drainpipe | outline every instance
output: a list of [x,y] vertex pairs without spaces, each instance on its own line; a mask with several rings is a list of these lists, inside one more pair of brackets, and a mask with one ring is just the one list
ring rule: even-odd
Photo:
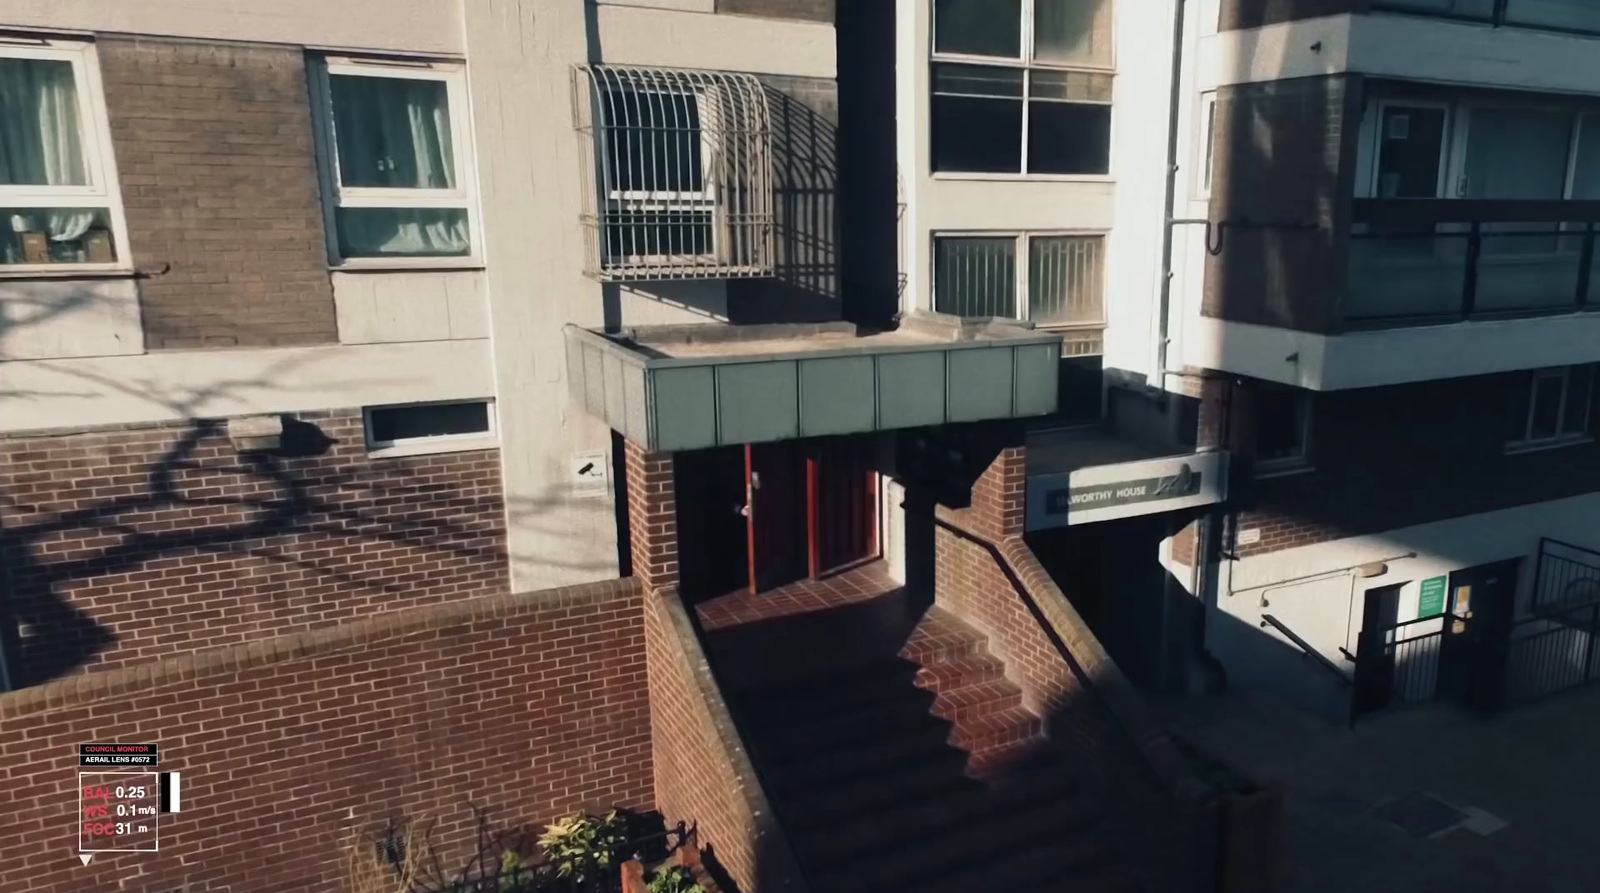
[[[1159,289],[1158,348],[1156,368],[1158,386],[1165,392],[1169,355],[1170,306],[1173,274],[1173,228],[1181,222],[1175,219],[1176,189],[1178,167],[1179,125],[1182,91],[1185,0],[1174,0],[1173,25],[1173,40],[1169,97],[1163,230],[1162,234],[1161,279]],[[1177,404],[1168,398],[1169,417]],[[1173,418],[1169,424],[1176,426]]]

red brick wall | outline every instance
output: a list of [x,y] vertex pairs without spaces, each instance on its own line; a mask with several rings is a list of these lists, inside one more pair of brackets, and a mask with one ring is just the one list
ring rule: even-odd
[[[82,891],[246,893],[339,892],[339,846],[349,830],[382,827],[390,818],[427,816],[439,822],[437,838],[453,858],[472,831],[470,806],[489,807],[496,826],[538,823],[581,809],[650,808],[652,763],[640,590],[633,581],[614,581],[535,593],[495,596],[380,615],[315,634],[296,634],[58,682],[0,696],[0,774],[8,807],[0,812],[0,888],[10,893],[78,893]],[[102,854],[85,868],[76,862],[76,744],[91,741],[154,741],[161,746],[161,769],[183,773],[182,812],[160,818],[160,854]]]
[[632,441],[625,441],[625,475],[627,491],[630,551],[634,574],[650,589],[674,588],[679,580],[678,530],[672,453],[647,452]]
[[143,270],[171,269],[140,281],[143,320],[149,349],[336,342],[337,335],[313,144],[305,59],[299,48],[103,36],[97,45],[133,260]]
[[[1592,443],[1517,455],[1504,454],[1515,395],[1528,389],[1528,373],[1511,373],[1390,387],[1324,393],[1315,395],[1311,444],[1313,472],[1255,480],[1241,473],[1232,486],[1240,530],[1260,529],[1259,542],[1238,546],[1238,554],[1248,556],[1407,526],[1600,491],[1600,447]],[[1240,393],[1241,427],[1248,428],[1249,394]]]
[[142,429],[0,438],[0,555],[8,580],[9,614],[24,627],[16,658],[25,683],[94,666],[112,666],[331,624],[370,613],[502,590],[507,586],[503,500],[497,451],[373,460],[366,455],[360,411],[301,413],[299,430],[332,439],[324,454],[290,459],[241,456],[226,437],[224,422],[203,422]]

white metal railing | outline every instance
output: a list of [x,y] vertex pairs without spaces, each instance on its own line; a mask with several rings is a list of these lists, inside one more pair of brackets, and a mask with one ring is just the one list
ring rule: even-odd
[[574,122],[587,141],[581,156],[585,187],[584,224],[588,275],[603,281],[724,278],[767,276],[774,274],[775,213],[771,117],[763,85],[751,75],[724,72],[583,64],[574,70]]

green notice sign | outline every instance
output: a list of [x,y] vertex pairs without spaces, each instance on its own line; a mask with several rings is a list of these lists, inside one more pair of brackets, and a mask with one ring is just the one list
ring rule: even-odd
[[1421,581],[1418,614],[1418,619],[1444,614],[1445,597],[1447,586],[1447,576],[1438,576]]

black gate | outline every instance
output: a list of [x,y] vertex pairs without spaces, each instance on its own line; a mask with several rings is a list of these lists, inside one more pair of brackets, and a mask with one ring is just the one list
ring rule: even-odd
[[1442,695],[1464,696],[1469,688],[1472,675],[1471,620],[1449,614],[1442,614],[1398,623],[1361,632],[1357,652],[1352,709],[1353,719],[1386,707],[1427,701]]

